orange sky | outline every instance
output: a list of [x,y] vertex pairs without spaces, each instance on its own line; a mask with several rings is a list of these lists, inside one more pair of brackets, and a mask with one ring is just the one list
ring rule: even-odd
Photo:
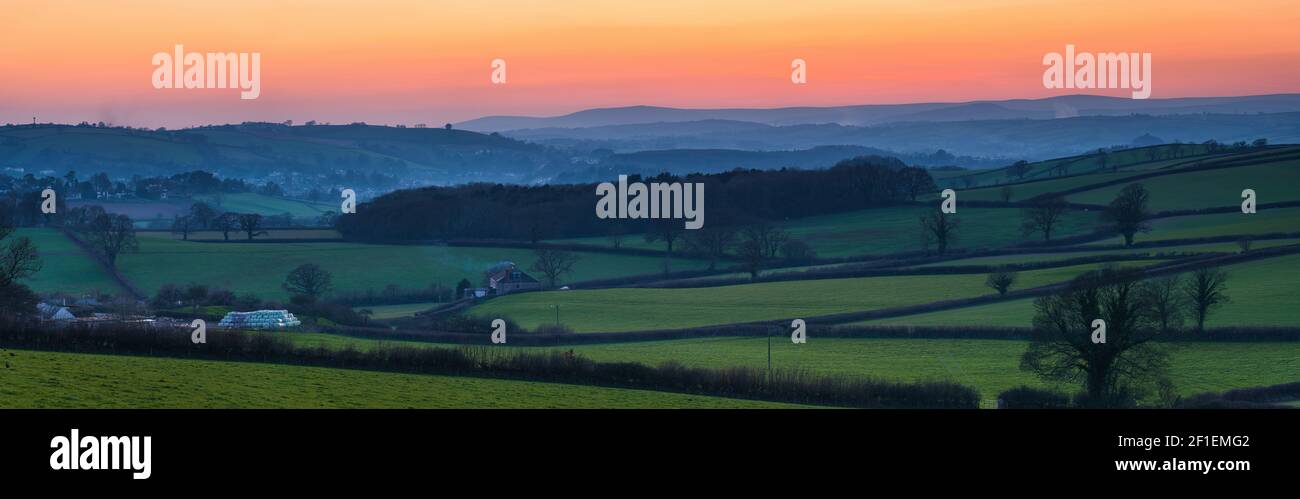
[[[1153,54],[1153,98],[1300,92],[1300,12],[1294,0],[1209,1],[833,0],[772,1],[748,0],[559,1],[485,0],[457,1],[322,0],[126,1],[0,0],[0,122],[107,121],[120,124],[169,127],[254,120],[439,124],[493,114],[553,115],[593,107],[645,104],[686,107],[763,107],[1047,97],[1065,92],[1042,88],[1042,56],[1072,43],[1085,52],[1149,52]],[[234,90],[157,90],[150,83],[153,53],[170,51],[177,42],[197,52],[260,52],[262,56],[261,98],[241,101]],[[790,84],[790,60],[808,61],[808,84]],[[506,59],[508,83],[490,84],[491,59]],[[1128,96],[1128,90],[1100,90],[1093,93]]]

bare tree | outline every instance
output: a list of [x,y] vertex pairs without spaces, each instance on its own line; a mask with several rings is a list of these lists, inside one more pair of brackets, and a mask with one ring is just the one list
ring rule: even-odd
[[245,233],[248,240],[252,240],[255,236],[267,234],[260,230],[263,219],[262,214],[252,213],[247,214],[237,214],[237,222],[239,229]]
[[172,226],[172,232],[178,234],[182,235],[182,240],[188,240],[188,237],[192,231],[198,228],[198,225],[195,218],[189,215],[175,217]]
[[205,285],[195,283],[191,283],[184,289],[183,294],[184,300],[190,304],[192,313],[197,313],[199,307],[202,303],[209,295],[209,288]]
[[759,237],[748,229],[742,232],[742,238],[736,249],[737,257],[740,259],[742,268],[750,274],[751,281],[756,280],[767,259],[765,255],[763,243]]
[[1018,277],[1017,273],[1003,269],[999,269],[989,274],[986,279],[985,285],[997,291],[1001,295],[1005,295],[1009,289],[1016,281]]
[[90,224],[85,233],[87,243],[102,256],[110,268],[115,268],[117,259],[122,252],[138,251],[138,243],[133,222],[126,215],[105,213],[98,216]]
[[1013,188],[1008,185],[1000,188],[999,191],[999,197],[1002,202],[1009,202],[1013,198],[1014,194]]
[[574,265],[579,259],[577,255],[563,250],[547,248],[539,248],[535,250],[537,259],[529,269],[541,273],[546,277],[548,288],[555,288],[564,274],[571,273]]
[[190,211],[189,215],[194,225],[193,229],[209,228],[218,215],[215,210],[208,204],[204,202],[197,202],[192,205]]
[[675,243],[681,238],[684,231],[680,220],[672,219],[660,219],[651,222],[649,230],[644,237],[645,241],[651,243],[660,241],[664,242],[666,248],[664,273],[670,272],[670,263]]
[[[0,287],[6,287],[22,279],[30,277],[39,271],[42,267],[37,248],[28,237],[18,237],[5,244],[0,250]],[[12,227],[2,226],[0,230],[0,241],[8,238],[14,232]]]
[[911,201],[915,201],[920,194],[937,190],[937,187],[929,172],[922,168],[910,167],[901,170],[899,174],[903,176],[903,188]]
[[687,232],[685,238],[686,247],[693,253],[706,257],[709,261],[709,270],[714,270],[717,263],[736,242],[737,238],[736,230],[729,227],[715,225]]
[[1148,208],[1150,193],[1141,183],[1135,183],[1127,186],[1119,192],[1102,213],[1102,220],[1110,225],[1114,232],[1124,237],[1126,246],[1131,246],[1135,235],[1139,232],[1148,232],[1152,229],[1149,222],[1152,216]]
[[938,254],[942,255],[946,253],[947,248],[956,241],[957,237],[956,233],[959,227],[959,221],[956,216],[945,213],[941,210],[938,209],[924,213],[919,220],[922,231],[922,242],[927,250],[931,244],[936,245]]
[[290,271],[282,285],[283,289],[295,295],[305,297],[312,303],[332,289],[332,274],[316,264],[303,264]]
[[220,215],[213,220],[212,228],[219,230],[223,233],[223,238],[225,241],[229,241],[229,234],[239,226],[239,215],[234,213],[227,212]]
[[1150,303],[1154,315],[1162,332],[1167,332],[1182,326],[1187,304],[1182,292],[1182,280],[1178,275],[1165,277],[1152,279],[1144,282],[1142,290],[1145,300]]
[[[1108,268],[1083,274],[1072,281],[1062,293],[1040,297],[1033,303],[1036,310],[1030,344],[1021,359],[1020,368],[1051,381],[1082,382],[1091,404],[1116,405],[1134,397],[1139,388],[1151,381],[1167,380],[1168,353],[1152,342],[1160,337],[1161,331],[1156,327],[1150,307],[1139,291],[1140,270]],[[1105,342],[1093,342],[1092,325],[1097,318],[1105,321]]]
[[1022,179],[1033,169],[1028,162],[1024,160],[1017,161],[1007,168],[1006,175],[1015,177],[1018,179]]
[[1210,312],[1223,304],[1230,302],[1230,298],[1225,294],[1226,288],[1227,273],[1217,268],[1206,267],[1194,271],[1184,286],[1184,295],[1190,305],[1192,314],[1196,321],[1198,331],[1203,331],[1206,320]]
[[1022,232],[1026,237],[1035,233],[1041,233],[1046,241],[1050,242],[1052,233],[1068,210],[1068,205],[1064,199],[1057,195],[1048,199],[1038,202],[1022,211]]

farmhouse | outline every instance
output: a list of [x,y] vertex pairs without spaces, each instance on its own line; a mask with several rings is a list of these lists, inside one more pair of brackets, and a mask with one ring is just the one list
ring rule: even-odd
[[542,284],[533,277],[522,271],[513,262],[503,261],[490,268],[486,273],[487,288],[490,294],[503,295],[513,292],[540,289]]

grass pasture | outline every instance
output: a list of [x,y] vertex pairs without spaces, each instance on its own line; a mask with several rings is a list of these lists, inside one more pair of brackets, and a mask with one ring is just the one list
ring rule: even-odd
[[[771,341],[772,367],[802,369],[824,374],[838,374],[904,381],[950,380],[980,389],[983,399],[993,399],[1001,391],[1020,385],[1049,386],[1032,375],[1019,371],[1018,362],[1028,342],[1016,340],[836,338],[818,338],[816,326],[809,329],[807,344],[793,345],[786,336],[772,336]],[[1300,380],[1300,342],[1191,342],[1167,344],[1172,356],[1172,377],[1178,393],[1182,395],[1295,381]],[[766,367],[769,341],[765,338],[721,337],[676,340],[612,343],[558,347],[603,362],[636,362],[652,365],[677,360],[688,366],[718,368],[733,366]],[[293,340],[300,345],[364,349],[384,342],[325,334],[297,333]],[[545,349],[553,347],[502,347],[507,348]],[[411,345],[431,345],[417,342],[396,342]],[[1063,391],[1074,391],[1074,387],[1060,386]]]
[[203,199],[219,206],[218,210],[240,213],[258,213],[264,215],[279,215],[287,212],[296,218],[313,218],[329,211],[340,212],[340,204],[270,196],[248,192],[240,193],[228,193],[222,194],[218,197],[211,197]]
[[[928,208],[913,206],[901,206],[856,211],[788,220],[777,225],[794,237],[811,245],[820,257],[839,257],[921,250],[919,218]],[[961,224],[953,248],[981,248],[1005,246],[1025,240],[1019,229],[1021,213],[1019,209],[989,208],[961,208],[957,214]],[[1079,212],[1072,212],[1065,216],[1058,233],[1059,237],[1088,233],[1096,224],[1096,215]],[[622,237],[622,247],[664,250],[663,243],[647,243],[639,233]],[[612,246],[608,237],[589,237],[549,241],[560,243],[575,243]]]
[[[1239,205],[1242,201],[1241,193],[1243,189],[1255,189],[1260,203],[1280,202],[1300,200],[1300,190],[1293,187],[1300,184],[1300,158],[1246,166],[1167,175],[1140,180],[1151,193],[1150,208],[1154,211],[1176,210]],[[1078,203],[1107,204],[1128,184],[1120,184],[1070,195],[1067,200]]]
[[[529,329],[556,321],[555,305],[559,306],[560,322],[578,332],[615,332],[681,328],[821,315],[927,303],[935,301],[978,296],[995,292],[984,286],[985,274],[921,275],[773,282],[706,288],[663,289],[637,288],[555,291],[510,295],[492,299],[467,312],[482,317],[509,317]],[[1021,272],[1018,288],[1034,287],[1064,281],[1100,265],[1091,264]],[[1136,266],[1153,262],[1126,262]]]
[[[1300,315],[1296,311],[1296,297],[1300,295],[1300,281],[1295,280],[1294,269],[1300,268],[1300,255],[1290,255],[1227,266],[1223,268],[1228,274],[1226,293],[1232,301],[1212,311],[1207,321],[1207,327],[1238,326],[1300,326]],[[1005,302],[861,322],[870,325],[959,325],[975,323],[993,326],[1030,326],[1034,311],[1031,299],[1023,299]]]
[[798,407],[785,404],[663,392],[509,380],[380,372],[286,365],[32,351],[16,351],[14,357],[5,357],[14,367],[0,371],[0,407],[5,408],[739,408]]
[[[140,237],[140,252],[121,255],[118,267],[128,279],[150,294],[164,284],[197,282],[242,293],[251,292],[264,299],[284,300],[289,296],[280,286],[289,271],[301,264],[314,263],[333,273],[333,288],[342,291],[380,290],[391,283],[408,290],[423,289],[434,283],[453,288],[462,277],[479,284],[482,271],[502,260],[511,260],[526,268],[535,260],[534,252],[525,249],[371,244],[328,242],[223,243],[180,241],[164,237]],[[566,282],[662,271],[663,258],[583,252]],[[674,261],[674,268],[701,268],[703,263],[679,259]]]
[[61,292],[76,294],[99,291],[113,293],[121,290],[104,269],[88,254],[70,240],[61,232],[55,229],[34,228],[17,230],[11,237],[29,237],[36,246],[41,259],[42,268],[32,277],[24,282],[36,292]]

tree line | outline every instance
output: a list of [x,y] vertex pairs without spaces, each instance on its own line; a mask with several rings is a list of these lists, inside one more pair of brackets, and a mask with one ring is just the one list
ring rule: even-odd
[[[478,184],[445,187],[426,187],[389,193],[359,207],[356,214],[340,218],[335,227],[348,239],[378,242],[459,239],[500,239],[537,242],[544,239],[646,233],[654,220],[606,220],[595,217],[595,184],[531,185]],[[737,170],[714,174],[673,175],[665,173],[653,177],[629,176],[629,182],[691,182],[705,185],[706,225],[739,226],[909,202],[935,190],[935,184],[926,169],[907,166],[895,158],[865,156],[845,160],[825,170]]]

